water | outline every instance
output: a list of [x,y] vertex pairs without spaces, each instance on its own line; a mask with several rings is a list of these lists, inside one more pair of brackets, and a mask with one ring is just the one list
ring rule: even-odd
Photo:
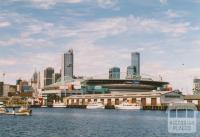
[[[172,134],[168,133],[167,126],[167,114],[162,111],[136,111],[106,110],[98,110],[76,109],[52,108],[40,108],[36,109],[33,109],[33,116],[10,116],[0,115],[0,137],[197,137],[199,133],[193,134]],[[198,124],[200,120],[200,118],[198,115]],[[197,131],[200,131],[199,125]]]

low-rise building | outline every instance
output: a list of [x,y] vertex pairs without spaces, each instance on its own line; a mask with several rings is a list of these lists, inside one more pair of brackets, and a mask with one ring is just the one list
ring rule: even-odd
[[167,92],[146,92],[138,93],[140,92],[135,92],[133,93],[127,93],[109,94],[93,94],[87,95],[74,95],[64,98],[64,102],[68,105],[86,105],[90,102],[94,102],[95,101],[99,102],[99,101],[103,103],[104,105],[109,106],[118,105],[125,101],[129,102],[130,103],[136,103],[136,102],[142,106],[152,105],[154,105],[152,106],[161,105],[160,101],[160,97],[162,93],[163,94]]
[[171,103],[183,103],[184,101],[184,96],[180,91],[176,90],[175,91],[166,93],[161,95],[161,103],[167,105]]
[[14,96],[16,95],[17,87],[16,85],[4,84],[3,85],[3,95],[1,96],[5,97],[9,97]]

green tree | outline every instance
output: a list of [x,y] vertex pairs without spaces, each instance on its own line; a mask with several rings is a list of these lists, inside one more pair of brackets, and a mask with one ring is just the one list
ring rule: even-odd
[[54,100],[57,101],[61,99],[58,95],[54,94],[48,94],[47,97],[47,103],[48,105],[52,105]]

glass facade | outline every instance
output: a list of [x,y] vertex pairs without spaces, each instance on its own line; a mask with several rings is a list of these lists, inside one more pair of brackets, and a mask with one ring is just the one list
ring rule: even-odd
[[195,78],[193,81],[193,94],[198,95],[200,94],[200,79],[199,78]]
[[59,73],[54,73],[52,77],[53,77],[52,82],[52,83],[56,83],[58,80],[59,78],[60,80],[61,74]]
[[3,87],[4,83],[2,82],[0,82],[0,96],[3,96]]
[[120,79],[120,68],[116,67],[112,67],[114,68],[110,68],[109,71],[109,79]]
[[134,70],[133,66],[128,66],[127,69],[127,79],[132,79],[133,77]]
[[140,53],[138,52],[132,52],[131,55],[131,64],[133,71],[133,73],[131,74],[139,76],[140,74]]
[[52,76],[53,72],[54,74],[54,69],[50,67],[48,69],[47,67],[44,71],[44,86],[51,85],[52,83],[52,78],[53,80]]
[[62,70],[62,76],[67,77],[68,76],[69,77],[73,77],[73,50],[72,49],[70,50],[66,53],[63,55]]

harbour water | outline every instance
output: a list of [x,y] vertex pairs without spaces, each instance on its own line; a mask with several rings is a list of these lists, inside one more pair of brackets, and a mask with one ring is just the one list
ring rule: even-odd
[[33,110],[33,115],[24,117],[25,116],[14,116],[0,115],[0,137],[197,137],[199,133],[200,129],[199,125],[200,123],[200,117],[198,114],[197,123],[197,133],[193,134],[172,134],[168,133],[167,122],[167,113],[164,111],[145,111],[141,110],[139,111],[131,110],[127,111],[117,110],[97,110],[77,109],[55,108],[38,108]]

